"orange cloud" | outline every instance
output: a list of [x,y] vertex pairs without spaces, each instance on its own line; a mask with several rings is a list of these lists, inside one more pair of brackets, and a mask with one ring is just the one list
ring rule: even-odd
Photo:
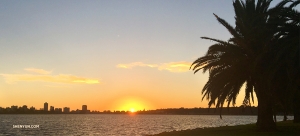
[[159,64],[146,64],[142,62],[135,62],[127,64],[118,64],[117,67],[119,68],[123,68],[130,69],[134,67],[140,66],[141,67],[146,67],[157,68],[159,70],[167,70],[171,72],[184,72],[188,71],[190,66],[193,63],[182,61],[180,62],[174,62]]
[[65,83],[77,83],[92,84],[96,84],[100,83],[99,80],[95,79],[88,78],[71,75],[64,74],[54,75],[50,75],[51,72],[41,69],[29,68],[31,69],[25,69],[25,71],[27,71],[36,73],[38,74],[0,74],[2,76],[3,76],[7,83],[12,83],[20,81],[39,81],[48,82]]

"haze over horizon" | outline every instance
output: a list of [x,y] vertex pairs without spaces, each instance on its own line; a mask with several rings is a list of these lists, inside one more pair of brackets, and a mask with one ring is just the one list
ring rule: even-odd
[[[192,0],[187,2],[179,0],[172,1],[139,1],[135,0],[123,1],[119,0],[105,1],[78,1],[39,1],[33,0],[31,1],[0,1],[0,16],[2,20],[0,24],[0,61],[2,65],[0,69],[0,107],[9,107],[13,105],[24,106],[22,105],[33,106],[38,109],[43,107],[44,102],[48,102],[49,106],[62,107],[69,107],[73,109],[81,109],[81,105],[88,105],[88,110],[129,110],[133,107],[135,110],[169,108],[180,108],[207,107],[208,103],[205,99],[201,102],[202,96],[201,92],[203,85],[208,81],[208,73],[203,74],[199,73],[195,74],[189,68],[192,62],[205,54],[208,48],[213,42],[198,37],[206,36],[224,40],[230,39],[230,35],[212,14],[214,13],[234,25],[234,13],[231,1]],[[235,106],[241,106],[244,96],[244,90],[242,89]],[[271,5],[272,7],[281,0],[274,0]],[[258,105],[256,99],[254,105]]]

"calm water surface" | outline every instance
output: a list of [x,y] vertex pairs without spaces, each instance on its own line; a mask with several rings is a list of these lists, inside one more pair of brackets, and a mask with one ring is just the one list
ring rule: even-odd
[[[142,135],[151,134],[155,134],[167,131],[180,130],[209,127],[226,126],[226,125],[230,126],[244,124],[255,123],[257,116],[223,116],[223,119],[220,119],[219,116],[213,115],[107,115],[83,114],[79,115],[69,114],[65,114],[55,115],[51,114],[45,115],[41,114],[37,115],[22,115],[18,114],[14,115],[9,114],[7,115],[0,115],[0,135],[79,135],[77,136],[86,135],[117,136],[119,135],[126,136]],[[39,125],[39,128],[13,128],[13,125]],[[278,117],[277,120],[282,120],[282,117]]]

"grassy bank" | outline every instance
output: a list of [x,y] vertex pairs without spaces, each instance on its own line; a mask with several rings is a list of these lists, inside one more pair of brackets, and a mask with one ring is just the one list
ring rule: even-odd
[[278,131],[276,132],[257,132],[256,129],[255,124],[242,125],[234,126],[228,126],[213,128],[204,128],[206,129],[199,128],[191,130],[176,131],[170,132],[164,132],[153,136],[197,136],[201,135],[206,136],[213,136],[211,135],[218,136],[245,136],[254,136],[252,135],[259,136],[278,136],[295,135],[300,136],[300,124],[295,124],[291,122],[293,121],[287,121],[285,122],[277,122]]

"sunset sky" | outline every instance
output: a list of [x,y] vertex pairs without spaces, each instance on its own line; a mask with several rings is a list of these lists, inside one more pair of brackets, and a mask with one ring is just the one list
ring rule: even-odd
[[[73,110],[80,109],[83,104],[87,105],[89,110],[128,110],[135,108],[134,110],[168,108],[180,108],[207,107],[207,100],[201,101],[201,91],[203,86],[208,79],[208,73],[204,74],[200,72],[194,75],[193,71],[189,70],[190,64],[199,57],[204,55],[209,47],[213,42],[201,39],[198,37],[205,36],[226,40],[230,38],[229,32],[214,18],[213,12],[233,25],[234,21],[234,13],[231,0],[191,0],[187,1],[181,0],[135,0],[124,0],[71,1],[67,0],[61,1],[0,1],[0,63],[0,107],[8,107],[15,105],[21,106],[26,105],[42,108],[44,102],[48,102],[50,106],[57,108],[69,107]],[[244,90],[241,90],[236,106],[240,106],[244,96]],[[276,0],[272,5],[277,4]]]

